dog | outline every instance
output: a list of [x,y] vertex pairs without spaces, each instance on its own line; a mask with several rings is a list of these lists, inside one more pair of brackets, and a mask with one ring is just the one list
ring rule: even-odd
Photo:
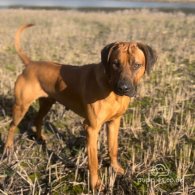
[[124,170],[119,163],[117,159],[118,141],[118,136],[121,116],[125,113],[131,100],[136,94],[136,87],[145,72],[150,72],[157,59],[156,52],[148,45],[137,42],[114,42],[105,46],[101,52],[101,62],[98,64],[91,64],[80,66],[64,65],[52,62],[42,61],[32,61],[20,47],[20,34],[27,28],[33,26],[33,24],[28,24],[20,27],[17,31],[15,37],[15,47],[18,54],[25,66],[24,70],[18,77],[15,83],[14,93],[15,99],[13,107],[13,116],[5,145],[4,152],[8,155],[13,151],[14,135],[14,131],[28,110],[29,106],[36,100],[39,99],[40,107],[38,113],[35,119],[36,134],[38,139],[44,140],[41,132],[41,128],[43,119],[50,109],[52,105],[57,101],[84,118],[84,127],[87,132],[87,141],[88,163],[90,174],[90,184],[92,189],[97,188],[100,184],[100,180],[98,174],[98,166],[97,147],[98,133],[102,125],[106,122],[108,129],[108,149],[112,168],[119,174],[124,174]]

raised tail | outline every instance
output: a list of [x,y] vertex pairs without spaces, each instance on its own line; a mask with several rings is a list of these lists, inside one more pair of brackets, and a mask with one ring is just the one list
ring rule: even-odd
[[27,56],[25,52],[21,49],[20,44],[20,36],[23,31],[27,28],[35,25],[33,24],[28,24],[21,26],[17,31],[15,35],[15,47],[18,54],[20,58],[26,67],[31,61],[30,58]]

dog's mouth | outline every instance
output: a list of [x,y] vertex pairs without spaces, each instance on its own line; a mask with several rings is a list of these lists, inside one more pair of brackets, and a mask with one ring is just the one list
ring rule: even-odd
[[137,93],[136,89],[124,91],[119,90],[115,88],[114,92],[116,92],[114,93],[120,96],[127,96],[131,98],[131,97],[135,97]]

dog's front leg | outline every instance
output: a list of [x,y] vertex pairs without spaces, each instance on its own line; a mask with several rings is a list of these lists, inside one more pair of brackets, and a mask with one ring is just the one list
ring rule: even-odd
[[119,130],[120,122],[121,117],[119,117],[113,120],[108,123],[108,144],[109,154],[111,161],[111,165],[116,172],[116,173],[120,174],[124,174],[124,170],[120,165],[118,162],[117,158],[118,150],[118,134]]
[[99,178],[98,175],[98,163],[97,146],[97,141],[98,137],[99,127],[95,127],[87,126],[87,143],[88,159],[90,175],[90,182],[92,190],[99,187],[101,183]]

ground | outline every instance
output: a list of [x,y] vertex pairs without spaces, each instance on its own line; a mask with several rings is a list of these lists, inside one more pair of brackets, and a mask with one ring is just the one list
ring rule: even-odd
[[[99,194],[150,194],[195,194],[195,96],[194,92],[195,82],[195,15],[186,15],[180,12],[166,13],[144,10],[106,12],[102,11],[96,12],[45,10],[13,10],[1,10],[0,15],[0,78],[0,133],[1,137],[0,146],[0,154],[2,154],[4,143],[11,118],[11,107],[13,103],[13,87],[17,76],[22,71],[23,66],[16,53],[14,46],[14,33],[19,26],[26,23],[35,23],[36,25],[24,33],[22,40],[22,45],[33,60],[50,60],[62,63],[82,65],[88,63],[95,63],[100,61],[100,51],[106,44],[116,41],[123,41],[138,40],[154,47],[158,54],[158,61],[150,75],[146,75],[140,84],[137,97],[121,120],[119,139],[119,153],[118,158],[125,170],[125,176],[117,176],[110,167],[107,149],[106,129],[104,125],[100,132],[98,144],[99,154],[99,172],[105,189]],[[89,184],[89,175],[87,167],[87,156],[85,146],[86,139],[84,130],[82,126],[82,119],[70,111],[66,111],[64,107],[58,104],[54,105],[45,120],[43,128],[47,137],[47,141],[45,145],[38,142],[34,136],[32,122],[39,105],[35,102],[17,130],[15,141],[15,152],[12,159],[0,159],[0,194],[90,194]]]

